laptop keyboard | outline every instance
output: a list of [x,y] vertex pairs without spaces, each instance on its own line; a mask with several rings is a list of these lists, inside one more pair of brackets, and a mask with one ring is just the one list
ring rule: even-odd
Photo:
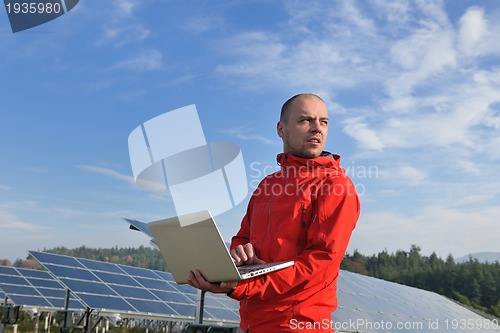
[[239,270],[240,274],[246,274],[257,271],[263,269],[262,265],[257,267],[238,267],[238,272]]

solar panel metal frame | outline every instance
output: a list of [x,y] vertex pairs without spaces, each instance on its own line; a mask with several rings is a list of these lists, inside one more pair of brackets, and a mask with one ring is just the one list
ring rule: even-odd
[[[9,303],[22,306],[24,308],[35,308],[41,311],[53,312],[63,310],[66,297],[66,290],[49,272],[22,268],[4,266],[0,266],[0,295],[3,303],[6,296]],[[69,309],[73,311],[82,311],[85,307],[76,299],[70,296]]]
[[[38,261],[55,277],[89,308],[97,310],[101,313],[118,314],[123,317],[146,318],[155,318],[164,320],[192,322],[195,318],[197,295],[197,290],[187,285],[180,285],[176,284],[170,273],[117,264],[40,252],[31,251],[31,255]],[[226,324],[239,324],[238,303],[224,295],[206,293],[203,321],[210,322],[220,322]]]

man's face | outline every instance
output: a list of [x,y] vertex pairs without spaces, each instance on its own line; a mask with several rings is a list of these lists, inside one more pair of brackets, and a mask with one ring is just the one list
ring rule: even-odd
[[283,140],[284,146],[284,153],[289,153],[300,157],[311,158],[319,156],[324,149],[328,132],[328,112],[325,105],[320,99],[310,96],[302,96],[293,100],[285,120],[278,122],[277,128],[278,134]]

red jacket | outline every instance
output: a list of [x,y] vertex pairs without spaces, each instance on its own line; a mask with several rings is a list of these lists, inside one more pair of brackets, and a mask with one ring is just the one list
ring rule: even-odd
[[263,179],[251,197],[246,214],[242,221],[240,230],[232,239],[231,249],[249,242],[253,245],[259,258],[267,262],[294,260],[296,265],[272,273],[239,282],[230,297],[240,301],[240,328],[251,333],[305,332],[332,332],[331,313],[337,306],[336,287],[340,264],[344,256],[351,235],[359,215],[359,201],[353,184],[340,166],[340,157],[336,155],[321,156],[313,159],[300,158],[289,154],[281,154],[276,158],[282,169]]

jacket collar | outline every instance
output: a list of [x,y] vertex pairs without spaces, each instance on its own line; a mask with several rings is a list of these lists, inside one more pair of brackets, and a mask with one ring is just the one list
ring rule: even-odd
[[282,168],[295,166],[296,167],[304,166],[309,168],[310,167],[323,167],[336,169],[340,169],[340,156],[338,155],[323,151],[321,155],[315,158],[304,158],[300,157],[287,153],[281,153],[277,155],[277,162]]

